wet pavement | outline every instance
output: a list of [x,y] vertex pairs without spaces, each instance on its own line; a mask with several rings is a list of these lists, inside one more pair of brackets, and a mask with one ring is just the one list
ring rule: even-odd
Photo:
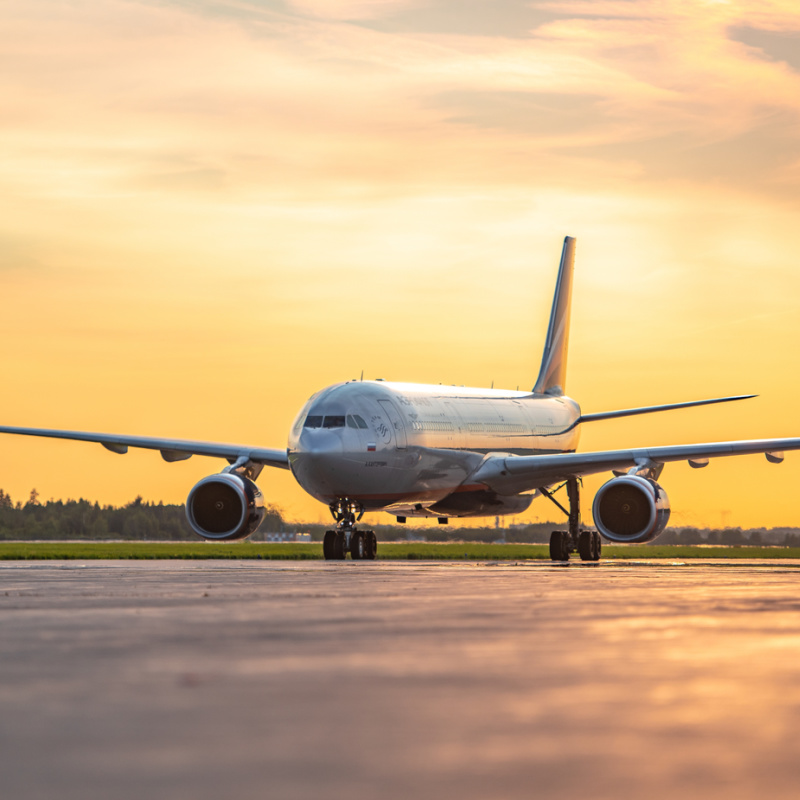
[[298,798],[593,798],[796,798],[800,782],[800,562],[617,562],[549,564],[251,562],[86,562],[0,562],[0,782],[3,797],[16,798]]

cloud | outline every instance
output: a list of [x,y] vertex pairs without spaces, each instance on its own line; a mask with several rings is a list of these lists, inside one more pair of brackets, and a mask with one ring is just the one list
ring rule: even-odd
[[433,107],[452,112],[447,122],[499,130],[551,139],[557,138],[562,142],[567,138],[577,137],[582,138],[599,127],[613,122],[613,115],[608,115],[603,108],[603,98],[595,95],[566,93],[491,91],[457,91],[443,92],[430,100]]
[[528,38],[536,28],[559,17],[558,11],[538,8],[536,4],[526,0],[462,0],[456,3],[449,0],[430,0],[406,5],[389,13],[385,13],[366,19],[353,15],[349,18],[356,23],[375,30],[390,33],[442,34],[487,37]]
[[409,9],[418,11],[425,5],[424,1],[416,0],[286,0],[292,9],[302,14],[329,20],[370,19],[392,14],[399,9]]
[[779,31],[767,30],[746,26],[733,26],[728,31],[730,38],[757,50],[766,58],[772,61],[783,62],[796,71],[800,71],[800,30]]
[[[680,2],[465,3],[453,17],[448,3],[185,2],[86,4],[68,12],[44,0],[16,4],[0,36],[9,67],[0,77],[4,100],[4,124],[0,141],[7,155],[0,177],[6,188],[47,196],[113,196],[143,192],[202,200],[213,195],[230,199],[405,194],[426,186],[530,187],[609,179],[630,181],[641,192],[643,180],[718,180],[742,186],[762,174],[781,175],[787,190],[796,182],[798,156],[791,139],[800,111],[800,76],[728,35],[748,17],[747,4],[704,4],[701,15]],[[791,9],[756,18],[761,31],[772,21],[785,29],[791,20]],[[347,21],[355,12],[370,18],[369,25]]]
[[41,247],[33,236],[4,235],[0,238],[0,270],[4,275],[4,281],[8,281],[11,273],[19,272],[25,275],[35,272],[39,273],[48,270],[41,251]]

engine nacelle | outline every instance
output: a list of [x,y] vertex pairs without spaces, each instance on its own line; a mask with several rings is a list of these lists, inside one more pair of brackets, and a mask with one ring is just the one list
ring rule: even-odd
[[234,473],[222,473],[207,477],[196,484],[189,494],[186,504],[186,514],[190,525],[196,534],[206,539],[221,541],[238,541],[246,538],[256,531],[264,516],[264,506],[263,497],[259,489],[252,480]]
[[666,528],[670,515],[670,507],[668,498],[662,487],[654,481],[639,476],[625,475],[610,480],[601,487],[595,497],[592,511],[595,524],[599,532],[608,540],[620,543],[641,543],[653,540]]

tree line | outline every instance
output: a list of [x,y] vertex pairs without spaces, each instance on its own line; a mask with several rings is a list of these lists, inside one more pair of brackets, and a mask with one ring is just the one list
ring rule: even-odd
[[[27,503],[13,502],[11,497],[0,488],[0,540],[62,540],[77,539],[100,540],[197,540],[187,521],[183,505],[145,502],[140,496],[124,506],[116,507],[86,500],[52,500],[42,503],[36,490],[32,490]],[[283,531],[283,519],[278,509],[268,505],[260,531]]]
[[[197,537],[189,527],[183,505],[146,502],[140,496],[122,507],[104,506],[84,499],[40,501],[38,492],[33,488],[27,501],[14,503],[9,495],[0,488],[0,540],[139,540],[196,541]],[[502,528],[492,526],[476,527],[413,525],[374,525],[374,530],[379,540],[384,542],[418,540],[433,542],[466,541],[472,542],[547,543],[552,530],[567,526],[545,522]],[[701,529],[693,527],[669,528],[656,540],[655,544],[763,545],[800,546],[800,529],[792,527],[765,529]],[[275,532],[308,532],[313,541],[322,541],[325,531],[334,527],[333,522],[327,524],[286,522],[278,506],[267,505],[263,523],[251,540],[262,541]]]

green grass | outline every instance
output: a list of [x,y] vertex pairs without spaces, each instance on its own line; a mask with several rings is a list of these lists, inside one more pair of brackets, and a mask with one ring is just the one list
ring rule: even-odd
[[[528,559],[549,560],[549,549],[547,545],[450,543],[443,544],[425,543],[408,543],[390,544],[379,544],[378,557],[385,559],[480,560],[523,560]],[[732,546],[734,547],[665,545],[661,546],[627,545],[611,545],[603,544],[602,559],[800,559],[800,548]],[[579,555],[573,554],[572,559],[579,559]]]
[[[149,559],[247,559],[322,560],[322,544],[269,543],[149,542],[0,542],[0,560]],[[378,558],[385,560],[548,560],[549,554],[547,545],[452,543],[413,543],[379,543]],[[616,546],[604,545],[603,559],[800,559],[800,548],[737,546],[733,547],[697,546]]]
[[301,560],[306,559],[322,559],[322,544],[273,544],[242,542],[238,543],[176,542],[0,542],[0,560],[55,559],[59,560],[116,559],[256,559],[260,558]]

